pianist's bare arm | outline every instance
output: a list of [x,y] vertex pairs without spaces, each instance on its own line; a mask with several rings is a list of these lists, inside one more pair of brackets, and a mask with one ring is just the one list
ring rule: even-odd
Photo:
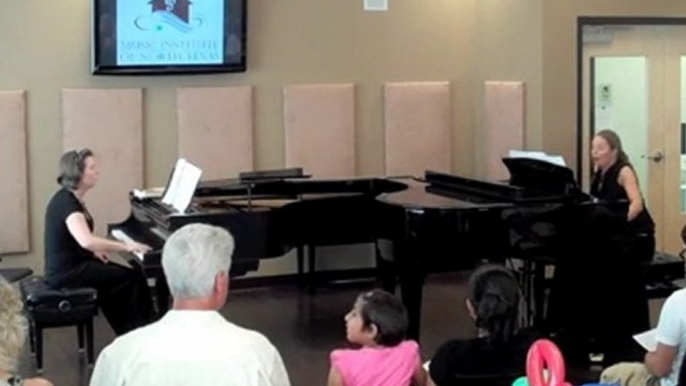
[[108,239],[94,235],[89,228],[83,213],[79,212],[73,212],[66,218],[66,224],[69,231],[81,247],[95,253],[110,252],[146,252],[150,250],[150,247],[136,242],[126,243]]
[[618,183],[625,189],[629,200],[629,208],[627,218],[628,221],[632,221],[644,209],[643,200],[639,188],[638,180],[634,171],[630,166],[624,166],[620,171],[618,179]]

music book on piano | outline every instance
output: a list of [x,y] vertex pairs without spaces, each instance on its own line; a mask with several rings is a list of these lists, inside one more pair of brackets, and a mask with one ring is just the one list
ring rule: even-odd
[[542,161],[548,162],[560,166],[566,166],[565,160],[562,156],[556,155],[551,155],[544,153],[546,152],[534,151],[509,150],[509,158],[525,158],[536,159]]
[[165,187],[153,187],[155,188],[141,189],[134,189],[131,194],[136,198],[140,200],[144,200],[149,199],[158,198],[162,197],[165,191]]
[[201,169],[181,157],[177,162],[174,168],[173,173],[162,198],[162,203],[166,204],[174,208],[180,213],[185,213],[192,199],[202,173]]

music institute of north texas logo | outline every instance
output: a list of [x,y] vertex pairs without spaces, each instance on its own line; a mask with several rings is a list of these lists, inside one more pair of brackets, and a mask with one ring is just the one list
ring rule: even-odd
[[151,31],[149,30],[162,31],[168,27],[173,28],[181,32],[190,32],[202,26],[204,19],[202,15],[195,14],[191,15],[192,2],[188,0],[152,0],[147,3],[151,6],[151,14],[143,15],[138,16],[134,21],[135,26],[142,31]]

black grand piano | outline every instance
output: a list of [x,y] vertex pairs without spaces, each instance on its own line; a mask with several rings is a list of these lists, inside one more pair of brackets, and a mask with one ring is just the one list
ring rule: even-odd
[[592,199],[578,188],[570,169],[534,159],[504,158],[504,162],[511,174],[507,183],[485,181],[429,171],[421,178],[363,178],[332,180],[308,179],[299,169],[242,174],[237,180],[203,182],[197,189],[189,210],[183,214],[176,213],[157,199],[131,199],[132,213],[123,223],[109,225],[109,233],[143,242],[153,247],[151,252],[138,256],[125,256],[133,266],[158,279],[156,288],[159,308],[163,313],[168,303],[168,294],[160,266],[161,249],[169,234],[187,223],[202,222],[227,228],[234,236],[236,246],[233,258],[233,274],[241,274],[256,268],[259,260],[281,256],[290,250],[305,245],[334,245],[388,240],[393,246],[393,252],[379,267],[384,287],[389,290],[399,283],[403,302],[407,306],[410,322],[408,336],[418,338],[423,283],[427,274],[437,271],[472,268],[481,261],[503,261],[510,253],[513,222],[508,220],[522,213],[540,213],[564,223],[566,217],[585,212],[581,208],[592,208],[606,205]]

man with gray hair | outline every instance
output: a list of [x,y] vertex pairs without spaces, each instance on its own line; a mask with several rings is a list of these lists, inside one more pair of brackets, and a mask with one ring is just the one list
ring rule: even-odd
[[99,356],[90,382],[90,386],[127,386],[172,385],[253,386],[289,386],[290,382],[281,358],[275,347],[262,334],[235,325],[227,321],[217,311],[225,304],[229,286],[229,271],[234,245],[233,237],[223,228],[201,224],[191,224],[181,228],[172,234],[166,242],[163,250],[162,265],[173,299],[173,308],[159,321],[121,336],[103,350]]

